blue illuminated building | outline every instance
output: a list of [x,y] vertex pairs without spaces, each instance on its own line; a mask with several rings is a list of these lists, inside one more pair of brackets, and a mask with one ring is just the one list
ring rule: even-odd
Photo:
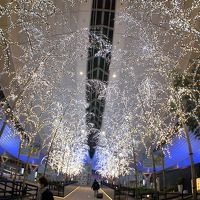
[[[16,158],[18,157],[18,153],[20,142],[20,140],[19,135],[15,134],[17,135],[14,134],[13,127],[12,129],[8,123],[5,128],[3,133],[0,139],[0,153],[3,154],[5,152]],[[36,158],[31,157],[29,162],[32,164],[39,164],[42,157]],[[24,162],[28,161],[27,160],[27,155],[20,154],[20,160]],[[2,119],[0,123],[0,128],[2,127],[3,121]]]
[[[165,156],[165,168],[182,168],[186,167],[190,165],[189,154],[188,149],[187,142],[184,136],[180,138],[177,138],[179,137],[174,138],[173,144],[169,146],[169,150],[170,154]],[[9,153],[13,157],[17,158],[20,141],[19,136],[14,134],[11,128],[7,125],[1,137],[0,142],[0,153],[2,154],[5,152]],[[194,162],[199,164],[200,160],[200,140],[196,139],[194,135],[190,133],[191,145],[192,145]],[[39,164],[41,160],[42,156],[41,156],[37,158],[35,157],[31,157],[30,159],[30,163]],[[142,166],[139,166],[140,170],[144,171],[145,172],[151,172],[152,168],[151,167],[147,167],[140,165]],[[20,159],[24,162],[28,161],[27,160],[27,155],[20,155]],[[96,161],[95,155],[92,162],[92,168],[95,169]],[[157,166],[155,170],[159,171],[163,168],[161,166]],[[3,119],[0,124],[0,128],[1,127],[3,123]],[[85,162],[89,162],[88,160],[90,160],[88,154],[88,158],[87,161]]]

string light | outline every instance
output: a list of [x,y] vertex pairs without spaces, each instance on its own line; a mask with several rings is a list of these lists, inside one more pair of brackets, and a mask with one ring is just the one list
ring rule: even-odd
[[[192,1],[190,5],[186,5],[183,1],[140,1],[120,1],[123,5],[121,10],[116,17],[115,25],[124,25],[122,36],[124,47],[112,46],[109,41],[104,35],[91,33],[88,28],[72,31],[67,19],[62,23],[58,20],[53,25],[49,19],[60,13],[60,17],[66,18],[55,3],[51,1],[38,0],[34,1],[21,0],[7,3],[0,6],[0,19],[6,18],[7,22],[6,26],[0,28],[3,69],[0,75],[1,80],[10,79],[10,83],[2,81],[2,88],[12,109],[8,108],[6,102],[1,102],[2,110],[14,124],[17,120],[22,124],[30,143],[34,146],[38,136],[42,142],[41,149],[49,148],[54,130],[58,129],[50,154],[48,164],[59,172],[75,175],[79,174],[84,166],[83,161],[88,152],[85,109],[89,106],[85,101],[85,88],[94,88],[99,94],[98,99],[106,99],[106,107],[103,118],[102,132],[99,133],[99,139],[96,151],[98,162],[97,166],[99,173],[107,177],[117,177],[130,173],[133,154],[134,140],[141,144],[136,153],[139,160],[139,152],[145,151],[148,156],[155,149],[162,147],[165,152],[169,154],[168,145],[172,144],[173,135],[177,133],[173,131],[179,115],[182,125],[186,123],[189,117],[194,117],[199,123],[197,113],[199,107],[197,106],[188,114],[183,111],[181,98],[186,94],[194,100],[194,89],[188,88],[183,88],[178,91],[174,88],[174,76],[170,76],[175,69],[182,69],[182,61],[191,53],[199,54],[199,31],[198,26],[200,1],[196,0]],[[82,80],[76,81],[78,76],[84,72],[77,73],[75,66],[80,60],[87,59],[86,52],[93,47],[97,48],[96,57],[103,57],[110,63],[109,55],[112,50],[110,70],[114,70],[113,79],[108,83],[95,80]],[[67,0],[60,3],[67,9],[88,1]],[[66,27],[67,33],[63,35],[52,34],[52,30],[61,26]],[[59,123],[60,116],[67,107],[68,110],[61,123]],[[170,105],[173,101],[176,106],[176,112],[172,114]],[[184,70],[183,76],[190,74],[190,70]],[[178,134],[182,134],[182,127],[178,126]],[[16,120],[11,119],[13,115]],[[195,90],[199,95],[199,90]],[[166,147],[161,146],[166,143]]]

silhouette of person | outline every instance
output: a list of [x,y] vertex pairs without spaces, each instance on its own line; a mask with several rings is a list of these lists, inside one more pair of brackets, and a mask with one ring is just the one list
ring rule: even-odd
[[95,179],[91,187],[93,189],[94,193],[94,196],[95,198],[98,193],[98,189],[99,191],[100,186],[96,179]]
[[38,191],[37,200],[54,200],[53,195],[53,193],[49,190],[48,186],[48,182],[46,178],[44,176],[39,178],[39,182],[40,186]]

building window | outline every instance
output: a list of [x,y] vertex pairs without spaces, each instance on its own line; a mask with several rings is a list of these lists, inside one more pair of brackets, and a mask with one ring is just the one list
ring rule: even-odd
[[[96,34],[101,36],[103,34],[102,38],[103,37],[107,38],[110,43],[112,44],[113,38],[114,22],[115,12],[115,6],[116,0],[93,0],[92,10],[91,14],[90,31],[91,35]],[[98,57],[98,59],[95,55],[97,52],[97,48],[96,50],[94,46],[93,48],[89,49],[88,56],[88,69],[87,74],[88,82],[92,79],[96,79],[103,82],[107,82],[109,79],[109,67],[110,63],[103,57]],[[94,112],[95,116],[91,119],[92,121],[86,120],[90,122],[88,123],[94,122],[94,124],[96,124],[97,129],[101,128],[103,112],[104,112],[105,100],[103,99],[99,100],[98,97],[98,90],[94,93],[93,93],[94,87],[90,86],[92,88],[87,91],[86,96],[87,101],[91,105],[89,106]],[[111,58],[111,53],[107,57]],[[88,92],[88,91],[92,91],[93,94],[92,94]]]

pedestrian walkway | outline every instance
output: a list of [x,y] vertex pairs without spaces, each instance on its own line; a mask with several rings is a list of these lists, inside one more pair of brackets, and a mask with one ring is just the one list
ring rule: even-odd
[[[55,200],[96,200],[98,199],[94,198],[94,194],[93,190],[89,187],[84,186],[86,187],[78,186],[80,187],[78,187],[69,194],[64,197],[65,198],[58,197],[54,197]],[[99,192],[105,193],[103,195],[103,200],[112,200],[106,193],[101,190]]]

